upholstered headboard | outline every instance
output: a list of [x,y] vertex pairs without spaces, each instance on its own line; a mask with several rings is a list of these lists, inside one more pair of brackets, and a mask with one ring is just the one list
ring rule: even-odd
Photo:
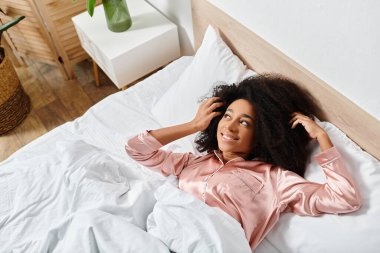
[[320,103],[326,114],[326,119],[338,127],[367,152],[380,159],[380,122],[375,118],[369,114],[332,88],[330,86],[290,58],[261,38],[253,32],[207,1],[203,0],[192,0],[193,25],[196,49],[200,46],[206,28],[210,24],[219,31],[224,40],[234,52],[237,55],[242,59],[247,66],[259,73],[270,72],[278,73],[287,76],[296,81],[308,90]]

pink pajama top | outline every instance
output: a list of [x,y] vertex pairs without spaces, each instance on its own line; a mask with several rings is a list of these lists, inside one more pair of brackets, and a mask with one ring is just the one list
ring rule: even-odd
[[220,154],[216,152],[202,156],[197,156],[191,153],[175,153],[159,149],[163,146],[148,132],[144,132],[129,140],[125,148],[130,157],[143,165],[159,171],[166,176],[172,174],[176,175],[179,181],[179,188],[199,198],[212,207],[218,207],[239,221],[243,228],[252,250],[257,246],[275,224],[282,212],[291,212],[301,215],[317,216],[326,213],[347,213],[357,210],[361,204],[361,200],[350,176],[337,149],[333,147],[319,154],[315,158],[323,170],[326,178],[326,184],[321,184],[308,181],[293,172],[256,160],[245,160],[241,158],[236,158],[224,163]]

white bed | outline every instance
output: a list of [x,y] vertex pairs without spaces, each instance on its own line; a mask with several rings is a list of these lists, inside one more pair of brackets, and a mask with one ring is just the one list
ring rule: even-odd
[[[142,131],[180,122],[189,119],[195,111],[197,99],[209,91],[215,81],[236,81],[254,73],[246,68],[219,38],[206,39],[195,56],[181,58],[160,71],[125,91],[111,95],[88,110],[82,117],[58,127],[24,147],[0,164],[0,252],[170,252],[251,252],[240,225],[232,218],[218,209],[209,207],[199,200],[177,189],[175,178],[166,178],[136,163],[125,154],[124,145],[127,139]],[[380,247],[380,242],[377,235],[380,231],[380,162],[363,151],[332,124],[320,122],[347,161],[348,167],[356,181],[363,197],[363,206],[358,212],[345,215],[325,215],[319,218],[301,217],[290,214],[283,215],[279,222],[254,252],[264,253],[313,252],[376,252]],[[164,147],[172,150],[196,152],[192,144],[193,135]],[[314,181],[323,182],[323,173],[312,160],[307,169],[306,178]],[[319,151],[312,142],[314,153]]]

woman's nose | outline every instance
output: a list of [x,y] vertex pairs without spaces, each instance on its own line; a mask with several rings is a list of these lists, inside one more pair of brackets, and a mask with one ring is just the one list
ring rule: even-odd
[[236,131],[237,127],[236,128],[236,123],[234,121],[230,121],[232,122],[227,123],[227,129],[232,132]]

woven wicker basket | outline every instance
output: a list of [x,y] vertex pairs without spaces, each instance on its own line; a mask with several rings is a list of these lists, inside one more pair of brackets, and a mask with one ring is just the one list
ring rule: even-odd
[[6,55],[4,59],[0,65],[0,135],[4,134],[19,125],[28,114],[30,110],[30,100],[28,96],[24,91],[21,85],[18,77],[14,69],[12,64]]

